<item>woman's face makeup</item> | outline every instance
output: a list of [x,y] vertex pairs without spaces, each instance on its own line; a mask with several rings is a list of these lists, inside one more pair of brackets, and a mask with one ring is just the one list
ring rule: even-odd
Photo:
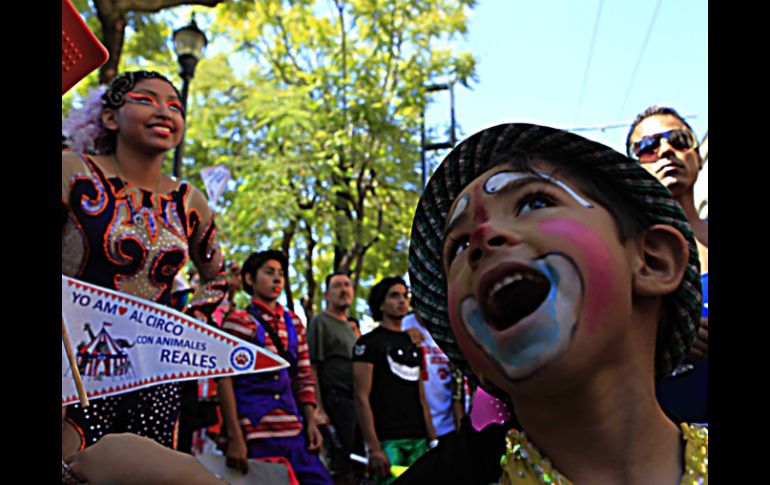
[[155,146],[160,149],[167,150],[173,149],[180,141],[185,128],[184,111],[175,89],[165,81],[160,79],[145,79],[136,83],[132,90],[126,93],[124,105],[116,111],[114,116],[117,126],[118,138],[134,143],[138,142]]
[[[151,92],[144,93],[140,92],[128,91],[126,94],[126,102],[130,102],[138,104],[150,105],[159,110],[161,106],[161,101],[158,100],[156,94]],[[184,115],[184,110],[181,103],[178,99],[171,99],[163,103],[167,109]]]
[[534,172],[519,172],[499,165],[475,179],[457,198],[447,218],[443,256],[444,268],[447,276],[450,322],[463,352],[475,370],[494,379],[494,375],[511,382],[525,379],[570,351],[577,329],[583,326],[588,336],[602,321],[602,312],[618,290],[615,286],[622,251],[614,221],[608,212],[580,191],[575,184],[552,175],[545,169]]

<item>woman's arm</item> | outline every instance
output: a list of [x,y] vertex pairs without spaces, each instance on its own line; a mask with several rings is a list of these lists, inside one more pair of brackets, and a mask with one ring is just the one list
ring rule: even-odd
[[218,238],[217,230],[213,214],[209,208],[205,196],[195,187],[189,186],[189,192],[185,199],[190,259],[200,275],[200,284],[193,294],[185,312],[199,320],[209,322],[213,311],[227,295],[227,277],[224,266],[224,260]]

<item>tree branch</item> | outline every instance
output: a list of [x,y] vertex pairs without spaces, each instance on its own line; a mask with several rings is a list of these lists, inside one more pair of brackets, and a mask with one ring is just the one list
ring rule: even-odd
[[126,16],[129,11],[152,12],[157,12],[163,9],[183,5],[203,5],[211,7],[223,2],[225,0],[93,0],[96,13],[102,27],[102,42],[107,50],[109,56],[107,62],[99,69],[99,82],[106,85],[116,76],[121,56],[127,22]]
[[[305,72],[305,70],[300,67],[295,57],[292,53],[290,48],[290,44],[287,32],[283,23],[281,15],[277,15],[275,16],[282,35],[281,36],[285,46],[287,55],[290,60],[295,68],[300,72]],[[304,80],[298,79],[303,86],[307,83]]]
[[313,252],[317,242],[313,237],[311,225],[304,219],[304,230],[307,240],[305,251],[305,279],[307,286],[307,294],[301,298],[301,303],[305,311],[308,322],[314,314],[314,296],[317,286],[314,274],[313,259]]
[[[297,222],[298,222],[296,218],[292,218],[290,221],[289,226],[283,230],[283,235],[281,243],[281,251],[289,261],[289,251],[294,234],[296,230]],[[285,286],[284,288],[287,299],[287,305],[290,310],[294,312],[294,304],[291,290],[290,277],[288,271],[284,276],[285,280]]]

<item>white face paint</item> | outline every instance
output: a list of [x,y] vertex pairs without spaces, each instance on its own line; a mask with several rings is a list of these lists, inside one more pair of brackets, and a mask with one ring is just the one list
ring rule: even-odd
[[[552,183],[563,189],[566,192],[577,202],[587,208],[593,208],[592,204],[587,201],[567,185],[561,181],[553,177],[548,174],[539,172],[535,175],[530,173],[526,173],[507,171],[503,171],[493,175],[484,183],[484,189],[487,193],[492,194],[499,191],[508,185],[519,180],[528,179],[536,180],[540,178]],[[453,218],[460,213],[456,210]],[[459,209],[460,202],[456,205]],[[465,201],[464,207],[467,205],[467,201]]]
[[447,227],[451,226],[454,221],[462,214],[467,207],[469,202],[470,196],[467,194],[458,199],[454,211],[448,220]]

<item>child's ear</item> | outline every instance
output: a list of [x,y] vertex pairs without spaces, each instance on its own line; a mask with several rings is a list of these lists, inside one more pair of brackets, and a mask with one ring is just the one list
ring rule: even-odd
[[243,274],[243,282],[247,284],[248,285],[253,287],[254,285],[253,279],[251,274],[247,272]]
[[118,129],[118,125],[116,119],[116,112],[114,109],[106,108],[102,113],[101,117],[103,126],[107,129],[113,131]]
[[672,293],[678,288],[682,280],[688,261],[688,244],[683,235],[676,229],[668,225],[659,224],[648,228],[640,237],[639,243],[641,254],[640,264],[634,269],[633,288],[635,294],[641,296],[660,296]]

